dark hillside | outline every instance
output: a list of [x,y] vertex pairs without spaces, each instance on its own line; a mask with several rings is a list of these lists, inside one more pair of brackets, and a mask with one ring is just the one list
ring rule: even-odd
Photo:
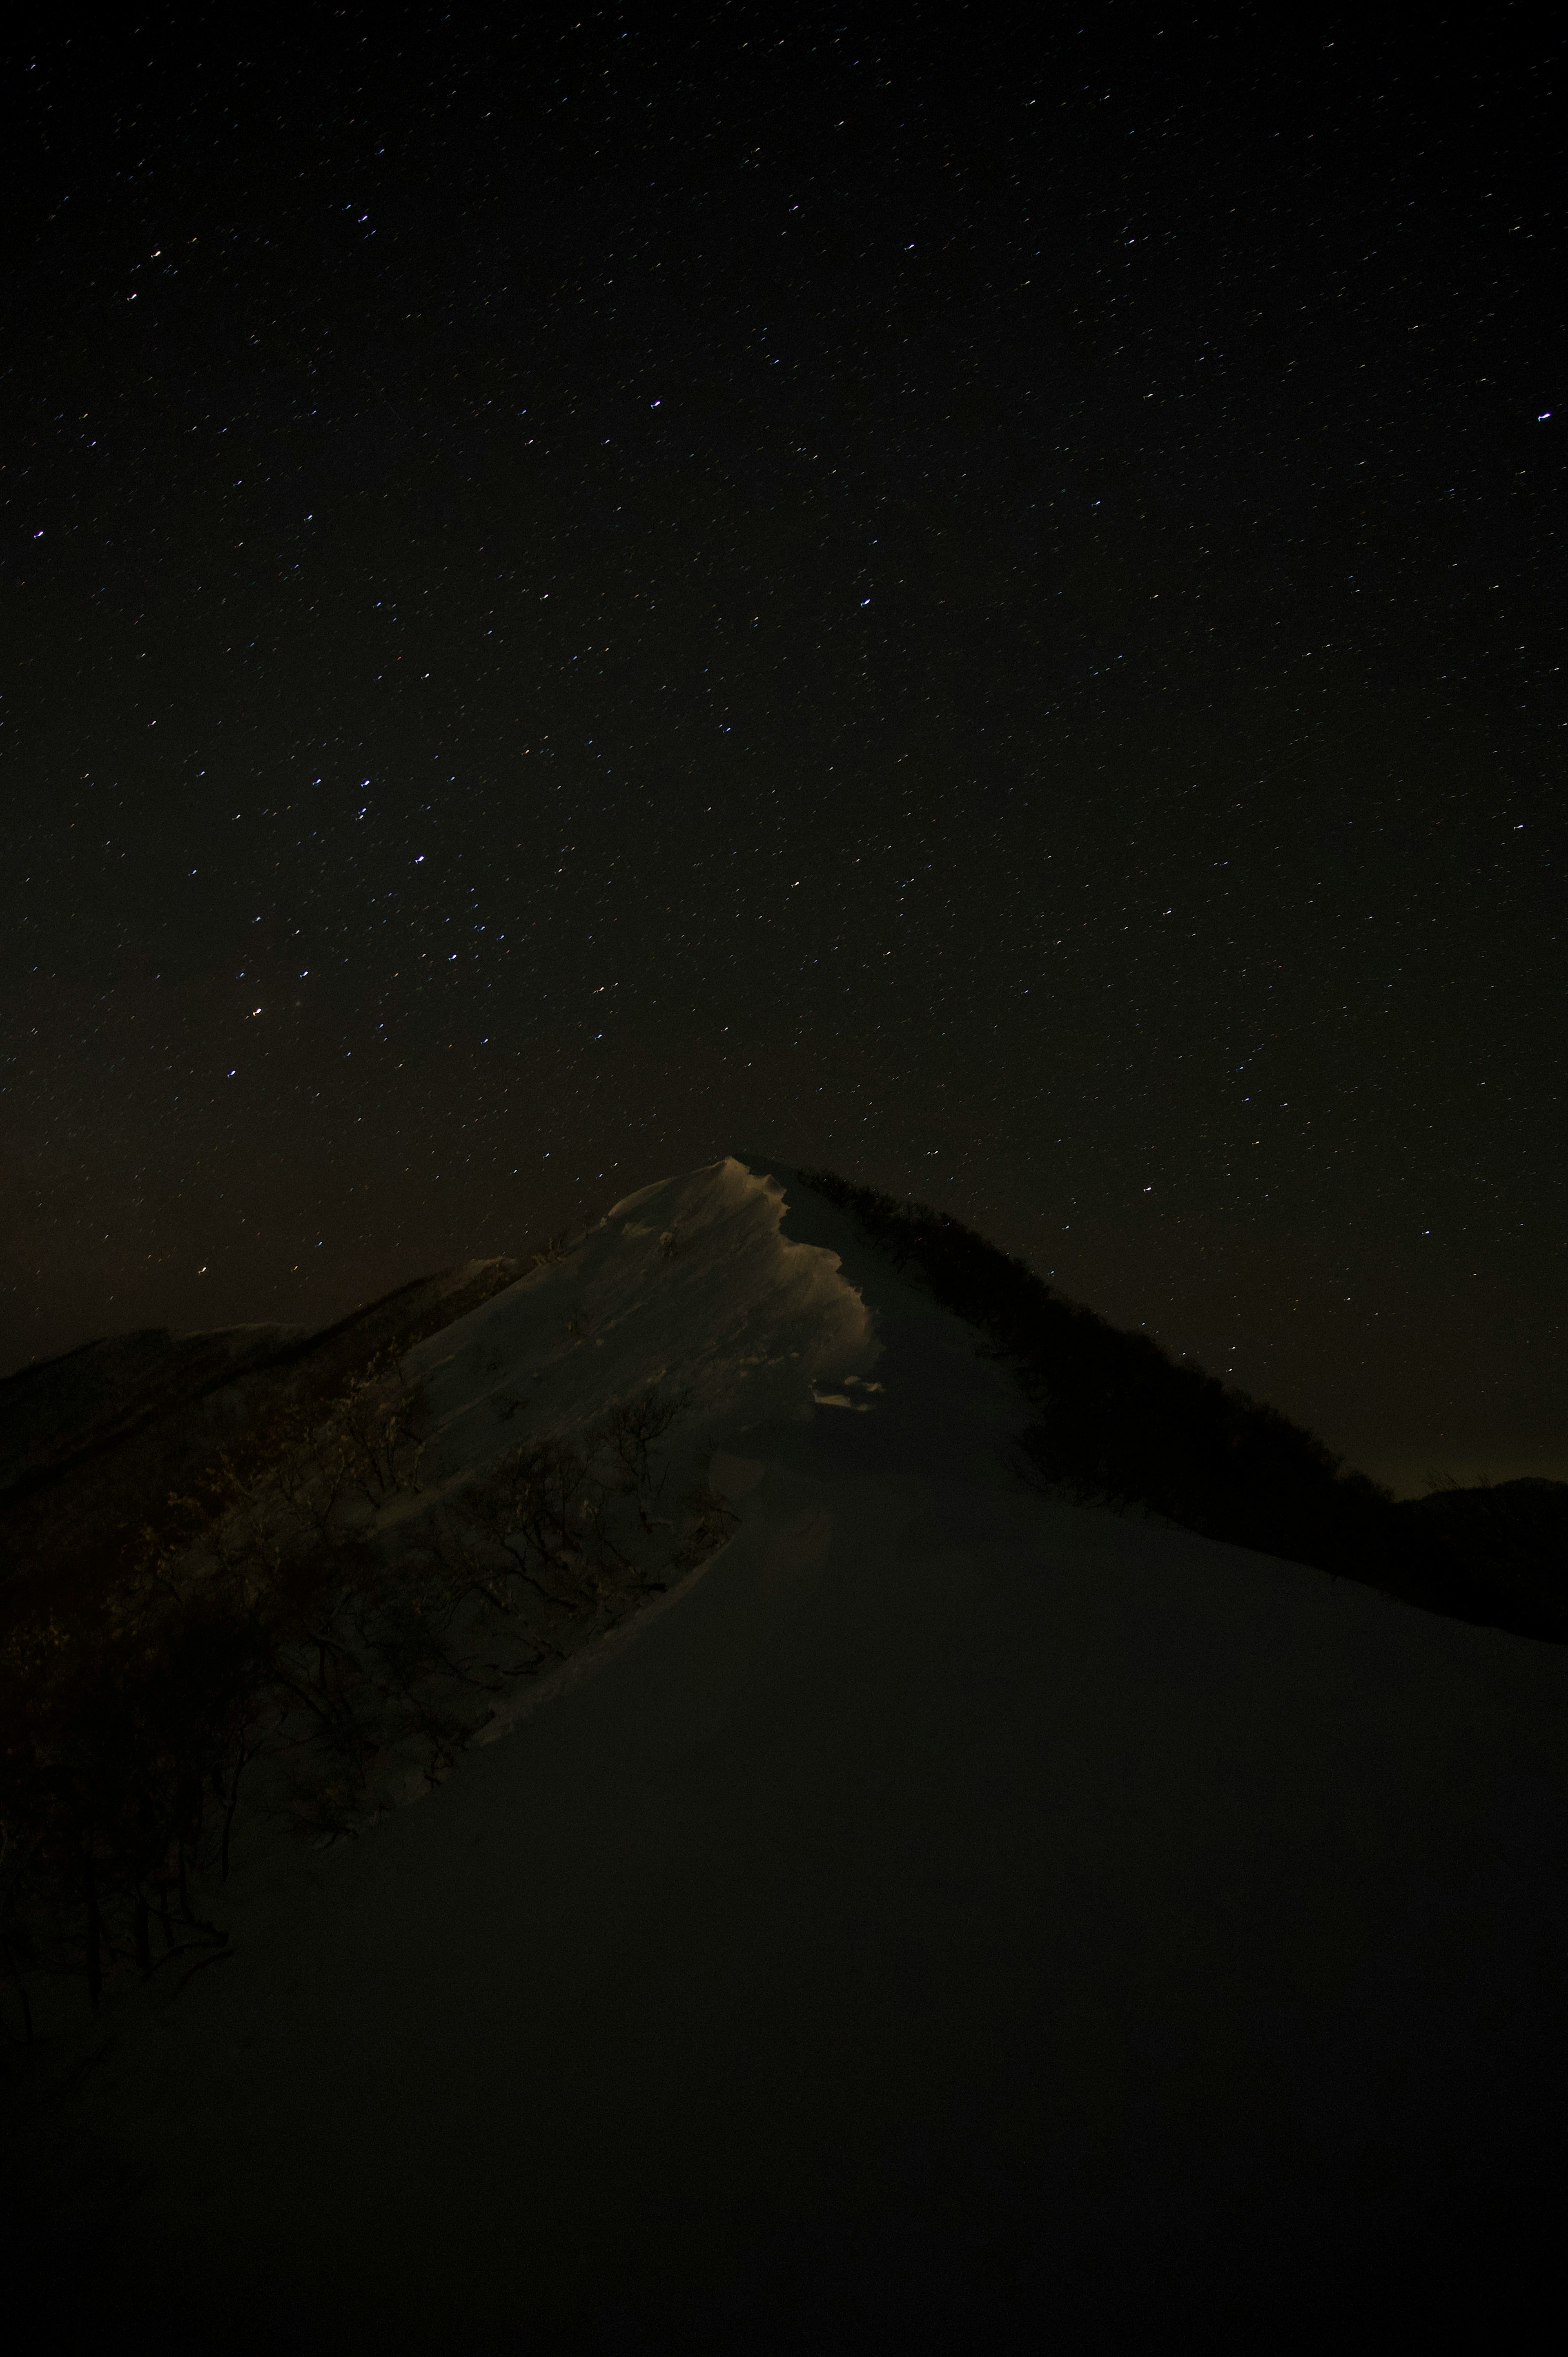
[[1568,1597],[1568,1482],[1529,1477],[1493,1485],[1441,1487],[1422,1499],[1401,1501],[1395,1511],[1408,1527],[1459,1562],[1471,1578],[1512,1596],[1522,1612],[1537,1612],[1547,1618],[1565,1612]]
[[518,1278],[528,1264],[500,1257],[465,1265],[411,1283],[320,1330],[263,1326],[184,1337],[155,1329],[89,1344],[59,1360],[23,1371],[0,1384],[0,1465],[10,1478],[0,1488],[0,1586],[6,1619],[46,1588],[53,1601],[117,1575],[131,1555],[170,1527],[173,1492],[187,1500],[202,1491],[224,1458],[242,1474],[264,1465],[281,1416],[291,1420],[388,1352],[398,1356]]
[[0,1499],[5,1501],[127,1440],[163,1415],[177,1413],[213,1391],[280,1359],[313,1340],[311,1329],[263,1324],[188,1334],[151,1328],[91,1341],[53,1361],[29,1366],[0,1381]]
[[1083,1501],[1148,1511],[1194,1532],[1353,1578],[1432,1610],[1536,1637],[1568,1641],[1568,1484],[1511,1483],[1494,1492],[1457,1492],[1405,1503],[1337,1458],[1316,1437],[1272,1408],[1061,1296],[1027,1266],[947,1214],[862,1188],[829,1170],[801,1170],[800,1180],[854,1217],[865,1236],[943,1306],[975,1324],[1013,1367],[1042,1416],[1021,1443],[1031,1473],[1046,1485]]

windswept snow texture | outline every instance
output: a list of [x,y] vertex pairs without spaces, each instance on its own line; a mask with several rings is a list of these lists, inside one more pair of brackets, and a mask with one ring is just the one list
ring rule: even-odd
[[865,1302],[840,1274],[837,1254],[782,1235],[783,1186],[729,1157],[713,1167],[650,1186],[617,1203],[601,1226],[560,1259],[543,1265],[409,1354],[406,1372],[427,1379],[441,1470],[451,1478],[472,1472],[538,1432],[575,1436],[606,1409],[652,1386],[690,1398],[678,1435],[683,1454],[712,1446],[712,1433],[811,1411],[816,1393],[860,1383],[881,1354]]
[[[589,1419],[618,1391],[660,1377],[693,1386],[706,1473],[743,1517],[731,1543],[432,1793],[352,1845],[225,1894],[234,1961],[123,2023],[69,2100],[83,2217],[120,2187],[123,2204],[96,2255],[106,2346],[328,2352],[640,2352],[640,2357],[931,2352],[1527,2346],[1561,2244],[1568,1891],[1568,1653],[1423,1612],[1316,1571],[1028,1492],[1007,1471],[1006,1442],[1028,1412],[972,1332],[903,1282],[781,1167],[730,1161],[631,1196],[581,1251],[515,1285],[422,1352],[456,1475],[520,1428]],[[549,1405],[498,1410],[536,1377]]]

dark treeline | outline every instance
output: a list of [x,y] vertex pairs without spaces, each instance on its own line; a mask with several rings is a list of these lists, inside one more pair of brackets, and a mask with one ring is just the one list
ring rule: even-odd
[[1568,1641],[1568,1484],[1531,1480],[1402,1502],[1366,1476],[1348,1468],[1319,1439],[1268,1405],[1170,1356],[1147,1336],[1116,1329],[1090,1309],[1064,1298],[1027,1266],[947,1214],[863,1188],[829,1170],[802,1170],[801,1180],[853,1217],[865,1237],[938,1302],[982,1329],[1042,1415],[1019,1445],[1040,1483],[1081,1501],[1151,1512],[1191,1531],[1348,1577],[1435,1611],[1538,1638]]

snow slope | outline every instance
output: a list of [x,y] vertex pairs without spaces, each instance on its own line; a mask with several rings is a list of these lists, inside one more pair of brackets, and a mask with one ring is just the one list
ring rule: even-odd
[[784,1237],[779,1227],[784,1188],[728,1157],[709,1168],[652,1185],[625,1199],[573,1250],[534,1270],[408,1354],[406,1372],[427,1381],[441,1465],[454,1485],[538,1431],[576,1436],[607,1406],[653,1385],[691,1397],[682,1428],[683,1454],[697,1463],[712,1453],[712,1434],[811,1410],[819,1388],[859,1384],[880,1353],[864,1302],[843,1280],[832,1252]]
[[[364,1839],[236,1895],[235,1957],[157,2015],[128,2012],[61,2119],[97,2177],[129,2195],[93,2265],[125,2345],[358,2352],[1251,2349],[1487,2336],[1522,2348],[1554,2254],[1565,2058],[1561,1992],[1568,1920],[1568,1660],[1558,1649],[1423,1614],[1317,1572],[1028,1493],[1004,1461],[1027,1410],[967,1329],[902,1283],[781,1166],[747,1157],[631,1196],[578,1253],[519,1282],[419,1353],[454,1478],[522,1425],[576,1419],[658,1369],[696,1395],[689,1442],[744,1516],[724,1553],[551,1688],[518,1728]],[[522,1385],[553,1404],[498,1413]]]

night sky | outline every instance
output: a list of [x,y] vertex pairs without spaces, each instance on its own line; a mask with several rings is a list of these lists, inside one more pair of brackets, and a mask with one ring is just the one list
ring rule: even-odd
[[898,16],[740,5],[566,13],[347,9],[274,20],[193,12],[106,36],[58,21],[5,59],[5,295],[0,360],[5,1211],[0,1372],[133,1325],[320,1320],[452,1260],[512,1251],[659,1177],[748,1149],[939,1203],[1097,1308],[1270,1400],[1385,1480],[1568,1473],[1563,1134],[1561,45],[1507,5],[1423,25],[1256,9],[1180,16],[1101,5],[1083,13],[912,5]]

